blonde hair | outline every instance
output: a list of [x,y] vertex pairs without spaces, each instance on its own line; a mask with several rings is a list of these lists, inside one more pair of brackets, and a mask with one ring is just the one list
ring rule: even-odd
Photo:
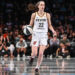
[[38,2],[37,2],[35,6],[35,11],[38,11],[39,10],[38,7],[40,3],[40,2],[44,2],[44,3],[46,2],[42,0]]

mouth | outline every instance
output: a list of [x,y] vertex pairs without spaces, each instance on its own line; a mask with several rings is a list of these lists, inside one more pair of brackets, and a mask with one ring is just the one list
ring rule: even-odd
[[42,9],[44,9],[43,7]]
[[43,10],[44,10],[44,8],[40,8]]

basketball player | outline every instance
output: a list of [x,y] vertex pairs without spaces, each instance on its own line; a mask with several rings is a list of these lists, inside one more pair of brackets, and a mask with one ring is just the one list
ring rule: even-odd
[[32,14],[30,22],[30,25],[33,26],[33,30],[32,39],[31,43],[32,47],[31,60],[30,58],[29,64],[33,65],[32,64],[35,57],[36,55],[37,57],[38,47],[39,49],[39,54],[36,67],[35,70],[37,72],[38,72],[43,59],[43,54],[45,49],[47,45],[48,35],[47,36],[48,28],[53,32],[53,35],[57,34],[56,33],[51,24],[51,17],[49,13],[44,12],[45,6],[45,2],[44,1],[40,1],[36,4],[38,11]]

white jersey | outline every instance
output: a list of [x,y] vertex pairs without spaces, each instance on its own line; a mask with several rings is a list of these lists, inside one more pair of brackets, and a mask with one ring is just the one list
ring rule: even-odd
[[44,13],[44,15],[42,17],[38,15],[37,11],[36,13],[36,17],[35,15],[34,23],[33,32],[48,32],[48,23],[46,13]]

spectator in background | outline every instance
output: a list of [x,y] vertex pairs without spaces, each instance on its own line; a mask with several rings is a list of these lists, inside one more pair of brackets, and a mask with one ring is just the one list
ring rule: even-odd
[[27,44],[25,40],[24,41],[23,37],[20,37],[20,40],[16,43],[16,47],[18,55],[19,58],[21,56],[18,54],[23,53],[24,58],[25,56]]
[[6,26],[8,27],[8,31],[13,31],[13,26],[9,25],[10,26]]
[[68,39],[66,34],[65,33],[60,41],[60,43],[62,43],[69,48],[70,47],[70,43],[69,39]]
[[6,42],[3,42],[3,44],[0,40],[0,56],[6,57],[10,56],[10,50],[8,50],[8,46],[7,46]]
[[0,56],[2,56],[2,41],[0,41]]
[[52,39],[49,40],[49,42],[51,53],[53,56],[54,58],[56,55],[56,50],[58,49],[59,45],[59,38],[58,40],[57,35],[54,35]]
[[8,36],[9,36],[10,43],[14,44],[14,32],[12,31],[10,31]]
[[56,53],[57,57],[58,55],[64,57],[66,57],[71,54],[69,54],[70,48],[70,43],[68,39],[66,34],[65,33],[60,41],[60,46],[57,50]]
[[7,43],[8,47],[7,46],[8,50],[10,50],[10,57],[14,57],[13,53],[15,48],[14,43],[14,41],[13,32],[9,32],[8,35],[8,39],[10,40],[4,41]]
[[1,28],[0,29],[0,41],[4,40],[3,39],[3,35],[2,37],[3,32]]
[[1,33],[0,35],[0,41],[4,40],[3,39],[3,37]]
[[14,44],[15,44],[19,41],[20,37],[20,35],[18,29],[16,30],[14,30]]
[[75,57],[75,31],[74,33],[73,31],[72,35],[71,39],[72,37],[71,43],[71,47],[70,45],[71,49],[70,47],[70,53],[71,57]]
[[70,54],[68,48],[67,50],[67,46],[62,43],[60,43],[60,47],[57,49],[56,53],[56,57],[66,58],[70,57]]
[[7,47],[10,51],[10,57],[14,57],[13,53],[15,49],[14,43],[13,45],[12,43]]
[[65,33],[64,28],[62,26],[60,29],[60,38],[64,38],[63,37]]
[[0,26],[0,34],[2,34],[2,28]]
[[7,28],[4,29],[3,40],[1,40],[9,43],[9,39],[8,32]]
[[75,33],[71,30],[73,29],[69,29],[69,30],[68,38],[71,42],[73,38],[73,33]]
[[60,32],[58,28],[56,28],[57,37],[60,39]]

